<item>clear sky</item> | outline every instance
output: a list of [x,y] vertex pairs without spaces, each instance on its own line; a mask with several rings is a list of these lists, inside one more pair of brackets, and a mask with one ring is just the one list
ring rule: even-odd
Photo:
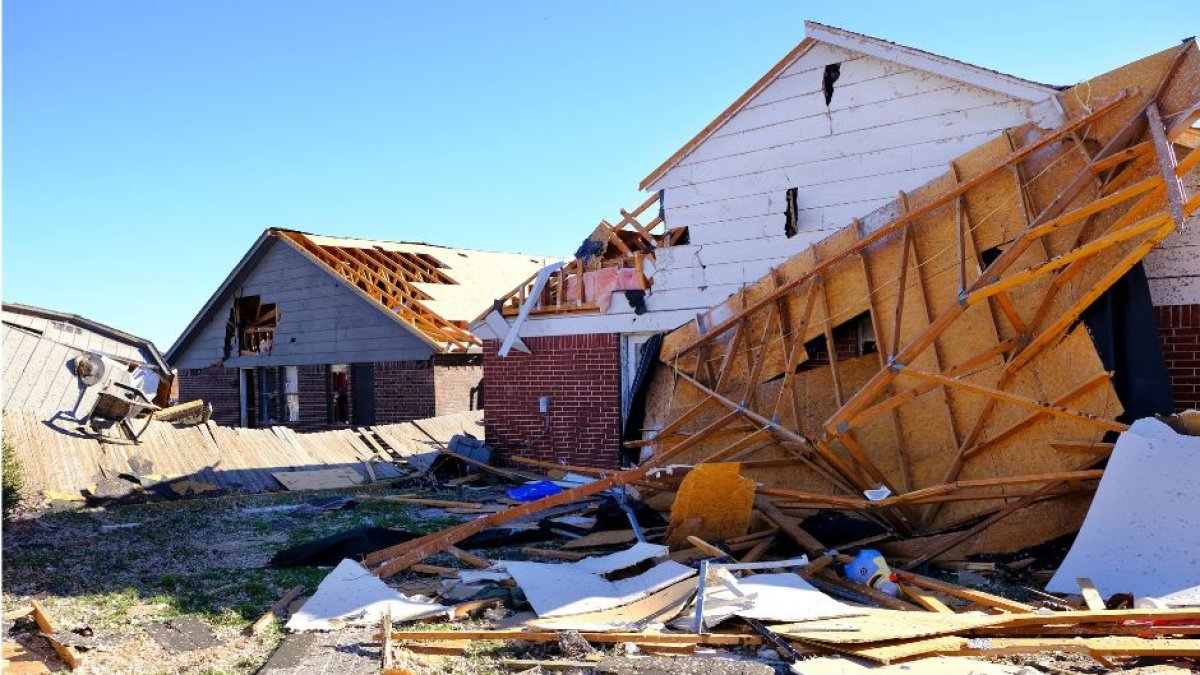
[[599,220],[641,200],[636,184],[803,38],[803,20],[816,20],[1044,82],[1069,84],[1177,43],[1200,30],[1194,1],[1124,2],[818,2],[464,2],[207,0],[188,2],[113,0],[6,0],[3,15],[3,299],[79,313],[154,340],[165,351],[264,228],[278,226],[332,234],[568,256]]

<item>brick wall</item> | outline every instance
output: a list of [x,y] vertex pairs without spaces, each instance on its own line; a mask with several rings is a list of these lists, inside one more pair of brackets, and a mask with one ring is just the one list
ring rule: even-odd
[[374,364],[375,410],[376,424],[390,424],[435,416],[434,385],[434,372],[432,360],[421,361],[382,362]]
[[481,384],[483,377],[483,356],[478,354],[449,354],[434,356],[434,391],[436,416],[479,409],[482,396]]
[[1171,380],[1176,411],[1200,407],[1200,304],[1155,307],[1163,353]]
[[[498,341],[485,341],[483,361],[486,435],[489,445],[503,453],[514,453],[551,461],[597,467],[615,468],[619,462],[620,432],[620,342],[617,334],[524,338],[533,354],[525,354],[514,351],[504,358],[497,357]],[[543,395],[551,396],[548,429],[538,409],[538,398]]]
[[298,430],[315,430],[328,428],[329,413],[327,398],[327,380],[328,376],[327,365],[303,365],[298,367],[298,382],[300,422],[287,424]]
[[213,409],[213,420],[219,424],[233,426],[240,425],[239,375],[237,369],[228,369],[219,365],[215,365],[200,369],[180,369],[178,373],[179,401],[186,402],[199,398],[211,404]]
[[[483,370],[481,355],[445,355],[423,361],[383,362],[373,364],[375,395],[375,423],[380,424],[397,423],[472,409],[478,396]],[[240,406],[238,369],[212,366],[202,369],[184,369],[179,371],[178,383],[180,400],[185,401],[201,398],[213,404],[215,420],[221,424],[235,426],[240,424]],[[300,421],[284,423],[299,430],[316,430],[329,428],[328,365],[298,366]],[[277,419],[283,419],[284,396],[277,399]],[[353,412],[352,392],[350,405]]]

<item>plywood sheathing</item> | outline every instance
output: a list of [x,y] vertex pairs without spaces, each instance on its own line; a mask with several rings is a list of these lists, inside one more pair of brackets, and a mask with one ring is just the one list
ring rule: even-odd
[[[1043,541],[1075,527],[1096,474],[1079,473],[1104,455],[1073,452],[1125,427],[1115,421],[1122,408],[1078,315],[1175,228],[1182,216],[1200,209],[1200,198],[1182,193],[1176,178],[1192,171],[1200,158],[1163,138],[1176,115],[1200,102],[1200,55],[1191,41],[1068,89],[1059,98],[1069,122],[1049,133],[1030,125],[1015,128],[953,161],[944,175],[809,248],[665,339],[660,356],[666,371],[655,378],[648,399],[646,440],[656,453],[674,452],[681,462],[781,460],[743,473],[766,486],[777,503],[801,505],[827,498],[830,507],[859,510],[902,536],[931,535],[957,530],[986,516],[993,527],[924,542],[932,549],[951,545],[956,553],[1010,549]],[[871,319],[880,353],[810,366],[806,343],[865,312]],[[864,501],[862,490],[888,486],[894,495],[880,504]],[[1021,507],[1038,516],[1045,527],[1019,527]]]

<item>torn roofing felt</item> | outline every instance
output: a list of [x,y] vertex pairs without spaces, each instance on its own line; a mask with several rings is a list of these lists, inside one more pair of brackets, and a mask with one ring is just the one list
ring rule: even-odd
[[437,353],[457,353],[480,350],[481,340],[466,328],[470,320],[492,305],[493,300],[548,262],[543,256],[455,248],[419,243],[333,237],[271,227],[263,233],[167,352],[168,361],[180,355],[208,316],[251,269],[273,239],[285,243],[423,340]]
[[[649,393],[646,436],[656,452],[683,462],[748,461],[747,474],[764,484],[785,510],[820,505],[852,511],[906,540],[902,556],[919,562],[952,548],[997,551],[1047,540],[1078,527],[1099,471],[1090,469],[1106,454],[1105,433],[1126,428],[1116,420],[1123,408],[1079,316],[1200,205],[1200,197],[1187,197],[1179,179],[1200,163],[1200,154],[1170,143],[1191,121],[1200,97],[1200,60],[1194,40],[1082,83],[1059,98],[1069,121],[1047,133],[1031,125],[1015,128],[953,161],[946,174],[816,244],[665,339],[659,359],[667,366]],[[809,364],[808,342],[822,336],[831,344],[834,328],[866,312],[879,350],[862,356]],[[872,502],[861,493],[884,485],[893,496]]]

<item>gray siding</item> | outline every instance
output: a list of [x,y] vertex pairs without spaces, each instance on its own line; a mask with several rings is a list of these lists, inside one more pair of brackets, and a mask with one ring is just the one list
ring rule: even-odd
[[415,360],[427,359],[433,352],[428,345],[373,304],[285,243],[271,237],[264,245],[264,251],[201,323],[190,342],[175,355],[171,365],[176,368],[201,368],[221,362],[224,351],[225,327],[235,296],[259,295],[263,303],[276,303],[281,314],[271,355],[242,357],[233,352],[224,366],[238,367]]

